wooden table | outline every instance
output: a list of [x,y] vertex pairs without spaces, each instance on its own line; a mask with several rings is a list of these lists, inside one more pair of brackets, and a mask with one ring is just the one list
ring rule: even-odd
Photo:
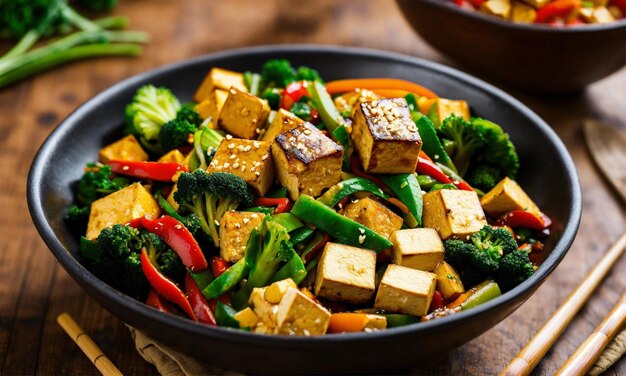
[[[135,351],[127,330],[120,321],[101,308],[62,270],[39,237],[28,214],[25,191],[28,168],[39,146],[60,121],[80,104],[102,90],[127,77],[167,63],[215,51],[244,46],[278,43],[320,43],[358,46],[396,51],[456,66],[428,46],[409,28],[392,1],[315,1],[305,2],[242,0],[218,1],[196,1],[136,0],[123,2],[115,12],[131,16],[134,28],[149,31],[153,38],[141,59],[103,59],[73,64],[0,91],[0,179],[2,186],[0,195],[0,374],[92,374],[97,371],[55,323],[56,316],[63,311],[69,312],[86,329],[125,374],[150,374],[156,372]],[[531,337],[600,257],[626,225],[624,210],[590,161],[583,139],[580,122],[587,116],[626,126],[626,68],[618,73],[592,86],[579,95],[557,98],[539,98],[511,92],[532,108],[559,133],[575,160],[583,186],[584,212],[578,238],[565,260],[533,297],[511,316],[486,334],[433,362],[415,369],[417,374],[496,374]],[[552,374],[605,316],[626,286],[626,261],[625,257],[616,266],[602,286],[536,370],[536,374]],[[608,374],[626,374],[626,359],[622,359]]]

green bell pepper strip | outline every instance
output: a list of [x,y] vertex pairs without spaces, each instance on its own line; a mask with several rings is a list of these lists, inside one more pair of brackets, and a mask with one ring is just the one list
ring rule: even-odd
[[412,173],[404,173],[406,174],[384,175],[379,175],[379,178],[391,189],[401,202],[405,204],[409,211],[410,212],[405,214],[405,222],[409,228],[414,228],[422,225],[423,204],[422,190],[418,181],[416,174]]
[[390,328],[395,327],[404,326],[420,322],[421,321],[420,317],[404,314],[379,314],[387,319],[387,327]]
[[206,288],[202,290],[202,294],[208,299],[216,299],[240,283],[246,276],[249,270],[246,264],[245,258],[243,258],[233,265],[225,272],[210,283]]
[[96,241],[92,241],[82,236],[81,235],[80,242],[80,251],[82,256],[86,259],[94,261],[99,259],[101,257],[102,253]]
[[332,133],[333,138],[342,146],[344,150],[343,159],[343,167],[342,165],[343,170],[350,171],[350,159],[349,161],[350,155],[350,137],[345,126],[346,125],[341,125],[335,129]]
[[314,234],[314,230],[308,227],[302,227],[298,229],[297,229],[290,233],[290,241],[293,247],[295,247],[300,244],[307,240]]
[[475,290],[461,305],[461,310],[466,310],[477,306],[493,299],[501,295],[501,291],[497,283],[493,281],[489,280],[480,284],[474,288]]
[[269,282],[271,283],[289,278],[290,278],[297,284],[301,283],[305,279],[307,275],[307,271],[303,262],[301,258],[296,254],[294,254],[285,265],[282,266],[274,275]]
[[264,196],[264,197],[271,198],[286,198],[288,193],[287,188],[285,187],[281,187],[271,192]]
[[165,211],[169,216],[173,217],[177,220],[182,223],[186,223],[185,222],[183,218],[171,204],[162,196],[160,191],[156,191],[158,192],[155,192],[154,196],[157,201],[157,202],[163,211]]
[[251,212],[257,212],[262,213],[266,215],[272,215],[274,211],[274,208],[262,206],[256,206],[252,207],[244,209],[244,211]]
[[368,249],[379,252],[393,246],[390,241],[368,228],[342,215],[337,213],[332,209],[308,195],[301,195],[295,203],[291,212],[303,221],[314,225],[319,229],[327,233],[341,243],[357,247]]
[[427,175],[421,174],[420,173],[417,177],[418,182],[420,186],[424,191],[428,191],[435,185],[439,183],[437,180]]
[[235,309],[225,304],[220,301],[218,301],[216,305],[215,312],[215,317],[216,321],[219,326],[230,327],[239,329],[240,327],[239,321],[234,317],[237,312]]
[[438,162],[446,166],[456,172],[456,168],[444,148],[437,134],[433,124],[428,117],[423,116],[415,121],[419,134],[422,140],[422,150],[429,156]]
[[188,269],[188,272],[191,276],[198,287],[201,291],[208,287],[214,279],[214,278],[210,270],[208,269],[199,272],[195,272]]
[[324,85],[318,82],[311,82],[307,88],[311,97],[311,99],[315,105],[326,128],[330,134],[334,134],[335,130],[345,123],[343,118],[337,109],[330,95],[327,91]]
[[281,213],[270,216],[270,220],[279,224],[283,226],[288,231],[286,232],[291,232],[304,226],[304,224],[296,217],[290,213]]
[[332,208],[340,201],[344,198],[359,191],[366,191],[386,200],[389,196],[383,192],[380,187],[370,180],[358,177],[342,181],[328,189],[324,194],[316,200]]

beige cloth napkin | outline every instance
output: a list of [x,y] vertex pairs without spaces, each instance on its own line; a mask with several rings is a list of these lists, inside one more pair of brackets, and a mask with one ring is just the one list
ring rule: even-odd
[[[154,365],[159,373],[163,376],[182,376],[186,375],[190,376],[201,375],[240,375],[231,371],[225,371],[210,365],[202,363],[193,358],[180,353],[164,345],[131,327],[129,327],[130,333],[134,340],[136,348],[140,355],[148,362]],[[602,374],[615,363],[626,353],[626,327],[624,327],[621,333],[616,336],[609,344],[601,356],[588,373],[588,375],[595,376]]]

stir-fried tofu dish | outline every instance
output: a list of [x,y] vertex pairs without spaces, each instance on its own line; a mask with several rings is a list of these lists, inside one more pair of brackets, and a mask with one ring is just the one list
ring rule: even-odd
[[390,78],[352,79],[324,82],[316,70],[305,67],[293,68],[287,60],[269,60],[258,73],[212,68],[199,81],[192,102],[182,103],[170,89],[148,85],[139,88],[131,102],[121,110],[127,123],[119,139],[100,149],[97,162],[89,163],[76,186],[75,202],[66,215],[68,225],[80,236],[82,262],[98,277],[120,291],[164,313],[190,318],[200,323],[265,334],[308,336],[350,332],[369,332],[436,319],[469,309],[515,288],[533,274],[544,251],[543,241],[550,235],[551,222],[515,179],[521,165],[513,143],[499,125],[474,115],[464,98],[442,98],[416,83]]
[[615,22],[626,17],[626,0],[620,0],[501,0],[447,0],[462,8],[482,13],[517,23],[529,24],[533,23],[554,26],[577,26],[589,24],[603,24]]

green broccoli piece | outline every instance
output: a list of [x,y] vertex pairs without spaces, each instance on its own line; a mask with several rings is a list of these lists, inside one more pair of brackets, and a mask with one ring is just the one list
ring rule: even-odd
[[78,0],[78,3],[88,8],[93,11],[99,12],[111,10],[117,6],[119,2],[118,0]]
[[219,237],[217,229],[220,220],[226,211],[234,210],[241,204],[249,206],[253,200],[253,196],[245,181],[238,176],[228,173],[215,172],[210,174],[199,168],[191,173],[184,172],[180,175],[177,184],[178,188],[173,197],[181,208],[198,216],[203,232],[212,238],[216,247],[219,245]]
[[268,85],[273,87],[277,86],[283,88],[293,82],[297,81],[297,73],[291,65],[289,61],[285,59],[273,59],[265,62],[262,69],[261,75],[264,82]]
[[177,118],[164,124],[161,128],[158,137],[158,142],[162,151],[164,152],[172,150],[182,146],[189,145],[190,137],[197,129],[195,125],[186,120],[180,120]]
[[534,269],[527,253],[520,250],[516,250],[507,254],[501,258],[495,278],[503,292],[509,291],[530,277],[534,273]]
[[301,119],[306,120],[304,121],[309,121],[311,117],[311,107],[307,104],[303,102],[297,102],[292,105],[292,106],[290,110],[292,113]]
[[515,147],[509,138],[509,135],[505,133],[499,125],[487,120],[479,118],[473,118],[471,124],[483,135],[484,141],[484,147],[480,154],[484,162],[494,167],[499,168],[502,174],[514,179],[519,169],[520,165],[519,158],[516,152]]
[[133,134],[137,136],[144,147],[151,151],[157,151],[159,145],[155,145],[161,129],[164,124],[171,120],[175,119],[181,106],[180,102],[169,89],[162,87],[158,88],[152,85],[146,85],[138,89],[132,101],[127,105],[125,111],[127,126],[126,133]]
[[68,210],[66,214],[65,219],[71,229],[78,233],[85,233],[86,231],[89,218],[90,210],[90,206],[81,207],[77,205],[72,205]]
[[454,153],[450,156],[460,176],[463,177],[469,168],[473,153],[484,145],[485,141],[483,134],[461,117],[454,114],[443,120],[439,132],[446,138],[454,142]]
[[495,273],[498,269],[498,260],[491,258],[489,254],[479,249],[473,244],[468,243],[458,240],[448,240],[444,243],[445,251],[445,260],[457,270],[465,287],[469,288],[483,281]]
[[199,113],[194,110],[193,108],[188,105],[184,105],[177,111],[176,119],[180,121],[186,121],[193,125],[197,128],[200,127],[203,122],[203,120]]
[[53,34],[58,26],[66,22],[63,16],[63,11],[66,5],[57,0],[14,0],[0,2],[0,30],[5,34],[9,36],[20,38],[24,37],[28,35],[27,39],[38,39],[43,36],[47,36]]
[[466,178],[466,180],[472,187],[480,189],[486,192],[490,191],[502,178],[502,174],[498,168],[483,164],[478,165],[469,172]]
[[517,250],[517,244],[511,233],[504,228],[485,225],[479,232],[475,233],[470,237],[470,241],[479,249],[486,253],[493,260],[499,261],[501,256],[505,255]]
[[317,70],[308,67],[302,66],[298,68],[297,73],[297,80],[304,81],[316,81],[320,83],[324,84],[324,82],[321,77],[317,71]]
[[97,199],[119,190],[129,185],[129,180],[124,177],[119,177],[111,178],[112,175],[110,166],[98,164],[90,163],[86,166],[86,171],[79,181],[77,189],[76,198],[77,202],[82,205],[89,205]]

